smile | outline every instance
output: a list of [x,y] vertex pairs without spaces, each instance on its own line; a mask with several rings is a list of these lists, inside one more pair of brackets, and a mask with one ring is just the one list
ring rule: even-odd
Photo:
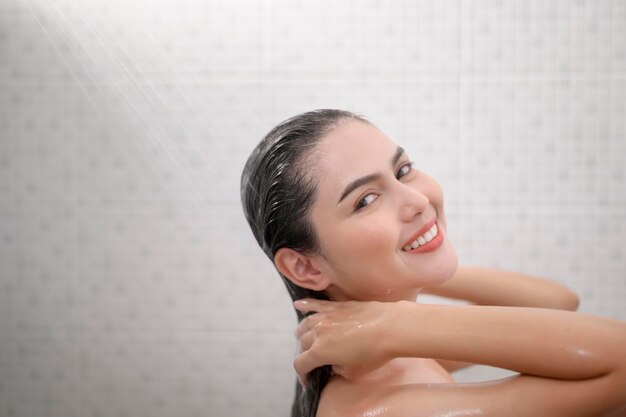
[[[402,251],[410,254],[425,253],[437,250],[444,242],[444,234],[440,227],[436,222],[436,217],[432,217],[434,218],[426,224],[423,228],[418,231],[419,235],[417,234],[412,238],[413,240],[404,244]],[[425,228],[429,229],[424,230]]]
[[423,246],[432,241],[438,234],[438,228],[435,222],[431,228],[412,242],[408,244],[403,247],[403,251],[410,251],[411,249],[415,249],[421,246]]

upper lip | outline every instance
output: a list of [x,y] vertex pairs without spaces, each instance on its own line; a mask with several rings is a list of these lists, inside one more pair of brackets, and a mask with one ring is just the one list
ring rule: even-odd
[[434,217],[430,220],[413,235],[412,236],[409,240],[402,245],[402,249],[403,248],[408,245],[409,245],[417,239],[431,228],[435,223],[437,219],[436,216],[432,216]]

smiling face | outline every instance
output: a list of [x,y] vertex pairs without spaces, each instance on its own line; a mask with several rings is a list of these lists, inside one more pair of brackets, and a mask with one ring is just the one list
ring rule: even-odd
[[338,126],[325,136],[315,148],[312,173],[318,181],[315,201],[311,209],[311,220],[319,240],[321,254],[316,259],[317,266],[332,283],[326,290],[333,299],[384,300],[415,299],[421,287],[441,284],[452,276],[457,266],[457,254],[447,238],[443,191],[433,178],[413,167],[407,154],[374,126],[363,122],[350,120]]

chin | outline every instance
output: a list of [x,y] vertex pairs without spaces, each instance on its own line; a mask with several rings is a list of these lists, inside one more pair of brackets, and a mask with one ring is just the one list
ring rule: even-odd
[[419,277],[417,277],[420,286],[435,286],[440,285],[448,281],[455,273],[458,267],[458,256],[453,246],[447,240],[439,250],[437,258],[433,260],[426,271],[421,272]]

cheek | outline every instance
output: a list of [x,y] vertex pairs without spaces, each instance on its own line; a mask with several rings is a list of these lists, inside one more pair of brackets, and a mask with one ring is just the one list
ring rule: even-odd
[[423,184],[421,187],[421,191],[427,196],[433,205],[442,216],[444,212],[444,195],[443,190],[439,183],[427,174],[423,174],[424,179]]
[[327,248],[334,259],[340,261],[336,264],[341,266],[340,271],[347,276],[364,276],[369,275],[380,269],[389,268],[389,259],[395,252],[398,242],[397,238],[398,234],[394,232],[396,226],[390,223],[391,216],[383,210],[379,210],[373,215],[364,217],[355,221],[340,225],[335,229],[333,242],[329,241]]
[[350,252],[361,258],[365,256],[372,257],[378,257],[382,254],[389,252],[390,246],[393,242],[393,236],[390,232],[392,226],[382,219],[383,216],[370,216],[370,218],[360,224],[345,228],[344,234],[349,237],[350,246],[345,248]]
[[[394,270],[393,253],[397,241],[392,239],[388,231],[371,226],[358,228],[358,234],[354,230],[346,231],[344,236],[350,239],[342,241],[343,245],[338,241],[333,242],[334,246],[329,260],[332,265],[334,276],[333,282],[348,298],[367,300],[372,298],[373,294],[379,294],[389,286],[388,279],[389,272]],[[336,231],[343,234],[341,230]]]

